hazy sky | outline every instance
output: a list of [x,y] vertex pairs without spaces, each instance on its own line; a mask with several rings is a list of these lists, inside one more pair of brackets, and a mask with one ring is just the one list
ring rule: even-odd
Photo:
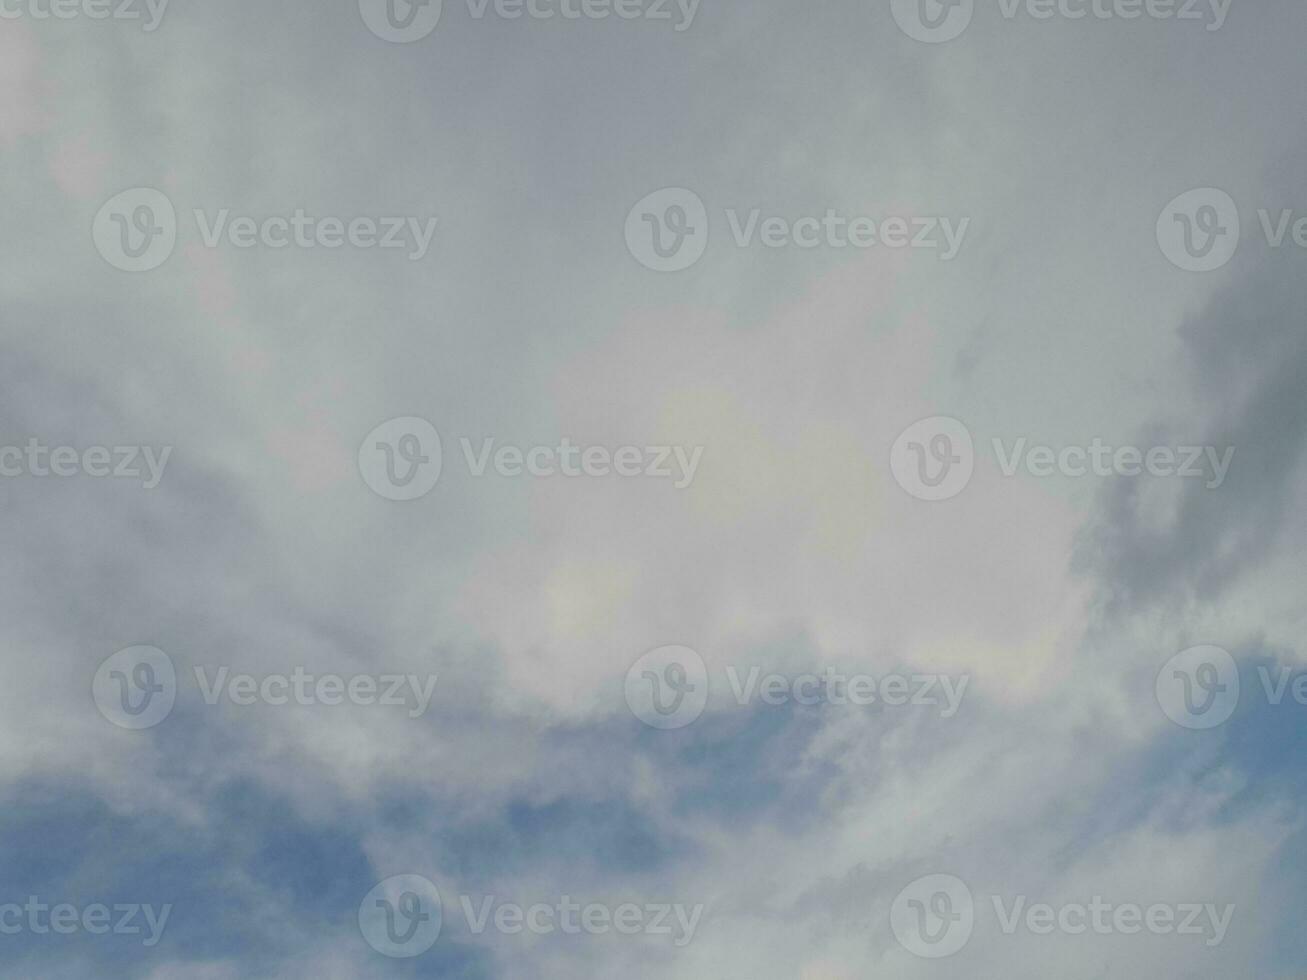
[[1307,893],[1307,697],[1303,557],[1307,552],[1307,182],[1302,101],[1307,9],[1293,0],[482,0],[284,2],[163,0],[0,0],[0,325],[0,568],[0,974],[43,978],[746,978],[752,980],[1297,978],[1307,950],[1300,912]]

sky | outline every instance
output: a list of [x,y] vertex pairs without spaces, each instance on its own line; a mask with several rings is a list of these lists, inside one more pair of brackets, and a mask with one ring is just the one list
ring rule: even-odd
[[1307,533],[1307,183],[1302,100],[1307,9],[1292,0],[428,0],[247,1],[0,0],[0,526],[0,974],[46,980],[426,977],[819,980],[994,978],[1295,980],[1307,956],[1299,915],[1307,889],[1307,615],[1302,604]]

